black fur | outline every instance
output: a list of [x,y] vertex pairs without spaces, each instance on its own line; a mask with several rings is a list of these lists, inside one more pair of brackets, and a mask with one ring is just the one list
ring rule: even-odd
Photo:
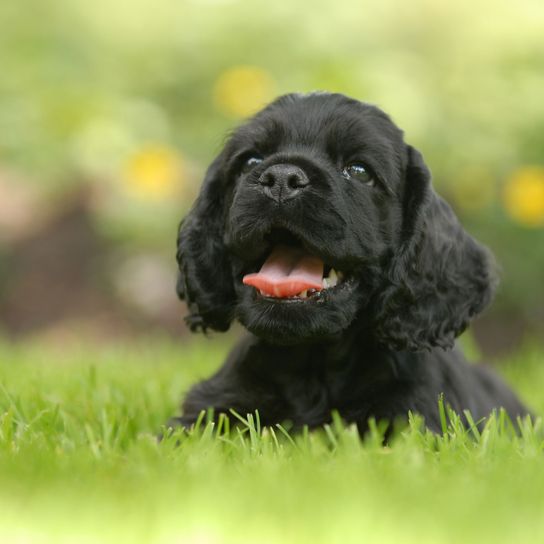
[[[216,414],[233,409],[243,414],[258,410],[264,425],[289,420],[297,426],[318,426],[330,420],[331,410],[337,409],[342,417],[365,430],[369,417],[392,419],[412,411],[421,414],[429,428],[439,431],[438,399],[441,394],[455,411],[470,410],[475,420],[483,419],[495,408],[504,407],[512,418],[529,413],[514,395],[491,371],[467,364],[453,341],[490,301],[497,281],[491,254],[464,231],[449,206],[433,191],[430,173],[419,152],[403,142],[403,134],[380,109],[337,94],[315,93],[280,97],[234,133],[208,170],[199,198],[180,228],[177,253],[180,270],[178,294],[187,301],[190,312],[187,321],[192,330],[225,330],[237,318],[250,333],[230,355],[224,366],[211,378],[190,389],[177,422],[189,426],[203,409],[214,408]],[[244,275],[258,270],[275,243],[295,241],[347,276],[343,285],[317,299],[296,303],[265,298],[241,282]],[[282,201],[267,194],[261,176],[270,165],[290,164],[301,169],[309,181],[292,199]],[[343,166],[354,162],[363,163],[376,180],[374,187],[343,176]],[[242,168],[248,157],[258,155],[264,160],[248,171]]]

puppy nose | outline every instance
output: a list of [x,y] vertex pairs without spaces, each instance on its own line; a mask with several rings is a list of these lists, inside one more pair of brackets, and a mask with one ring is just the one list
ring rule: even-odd
[[289,200],[299,195],[306,186],[310,183],[308,178],[304,171],[297,166],[289,164],[275,164],[266,169],[262,174],[258,181],[266,195],[276,201],[284,201]]

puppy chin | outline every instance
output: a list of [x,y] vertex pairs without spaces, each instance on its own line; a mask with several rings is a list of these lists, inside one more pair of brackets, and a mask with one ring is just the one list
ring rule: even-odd
[[360,301],[348,298],[348,291],[342,296],[336,296],[337,300],[324,300],[317,302],[297,302],[275,301],[261,297],[252,289],[242,288],[239,294],[239,303],[237,307],[237,318],[246,329],[258,337],[272,344],[287,346],[291,345],[317,343],[325,342],[333,339],[346,330],[355,319]]

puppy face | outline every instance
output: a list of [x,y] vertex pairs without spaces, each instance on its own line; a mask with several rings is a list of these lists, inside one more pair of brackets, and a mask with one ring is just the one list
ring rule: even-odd
[[[378,109],[338,96],[311,95],[305,98],[290,96],[276,102],[236,132],[226,149],[225,171],[228,187],[225,239],[228,250],[235,255],[233,273],[239,319],[249,330],[274,342],[289,343],[336,334],[351,323],[374,289],[381,262],[398,241],[401,217],[400,198],[395,198],[402,190],[402,175],[406,162],[406,152],[400,131]],[[288,269],[292,267],[300,274],[316,268],[318,283],[304,282],[290,290],[280,282],[269,286],[263,281],[263,289],[242,283],[247,274],[259,272],[271,256],[273,272],[277,271],[276,261],[290,261],[280,278],[298,277]]]
[[338,94],[320,94],[282,96],[237,130],[208,171],[201,194],[181,229],[177,246],[181,273],[177,292],[190,303],[189,325],[224,330],[235,317],[249,330],[267,341],[280,344],[296,344],[337,336],[350,327],[359,325],[370,331],[378,341],[400,348],[419,349],[433,345],[449,345],[466,324],[490,299],[493,282],[488,254],[462,230],[450,209],[431,189],[429,172],[418,152],[404,143],[402,133],[380,109]]

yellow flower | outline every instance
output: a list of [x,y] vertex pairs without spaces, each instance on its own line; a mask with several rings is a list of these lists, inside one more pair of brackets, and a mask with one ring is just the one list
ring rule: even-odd
[[219,110],[232,117],[249,117],[273,98],[275,85],[271,76],[263,69],[253,66],[235,66],[223,72],[216,81],[214,88],[214,102]]
[[135,196],[144,199],[160,200],[171,196],[177,185],[182,180],[183,172],[183,166],[181,158],[174,149],[164,146],[148,146],[138,150],[127,159],[123,167],[125,185],[128,191]]
[[503,193],[503,201],[506,210],[513,219],[524,225],[531,227],[535,227],[544,226],[544,167],[538,166],[526,166],[515,171],[511,177],[506,182]]

